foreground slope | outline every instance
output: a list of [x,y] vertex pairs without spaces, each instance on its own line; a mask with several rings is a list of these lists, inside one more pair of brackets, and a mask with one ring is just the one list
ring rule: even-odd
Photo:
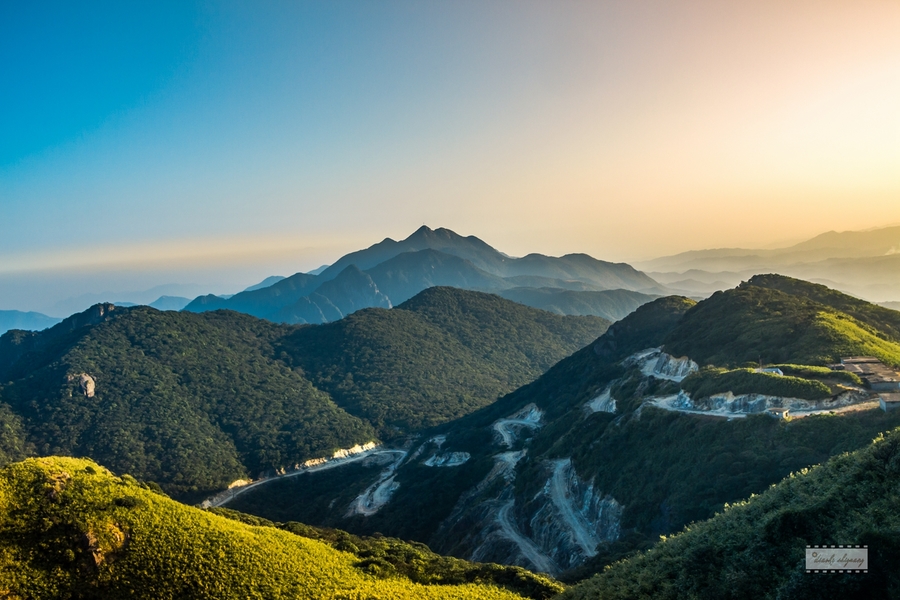
[[[522,596],[489,584],[443,585],[420,585],[401,575],[379,579],[377,563],[361,561],[355,554],[336,550],[326,543],[269,527],[256,527],[187,507],[143,487],[127,475],[119,478],[89,460],[65,458],[41,458],[13,464],[0,471],[0,595],[9,598],[143,598],[156,600],[170,598],[212,599],[239,598],[405,598],[514,599]],[[544,589],[553,589],[552,582],[543,583],[523,572],[511,583]]]
[[[896,568],[900,555],[900,432],[896,429],[861,450],[832,458],[826,464],[798,472],[757,496],[730,506],[708,521],[693,524],[677,535],[664,540],[647,552],[618,563],[562,595],[564,599],[711,598],[719,599],[894,598],[900,596],[900,572]],[[805,552],[807,545],[868,545],[869,573],[805,573]]]
[[397,310],[367,309],[329,326],[283,326],[234,312],[182,313],[98,305],[42,333],[12,331],[0,338],[0,459],[15,460],[36,454],[66,454],[91,457],[117,469],[157,483],[179,498],[198,499],[239,479],[330,455],[336,450],[416,430],[467,414],[541,374],[547,367],[604,332],[609,322],[595,317],[564,317],[532,309],[490,295],[437,287]]

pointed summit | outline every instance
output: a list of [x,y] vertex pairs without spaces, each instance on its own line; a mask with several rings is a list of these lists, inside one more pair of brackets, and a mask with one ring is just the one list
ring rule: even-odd
[[417,239],[425,238],[434,233],[435,231],[428,227],[428,226],[424,224],[404,240],[406,241],[411,241]]

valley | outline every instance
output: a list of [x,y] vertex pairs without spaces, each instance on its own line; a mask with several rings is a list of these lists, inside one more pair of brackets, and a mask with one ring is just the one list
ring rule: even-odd
[[[432,429],[424,445],[441,442],[433,451],[467,453],[471,460],[443,470],[426,465],[431,450],[412,454],[391,472],[391,497],[363,517],[345,518],[342,505],[319,513],[318,523],[361,533],[413,531],[394,525],[412,510],[431,510],[430,527],[416,529],[416,538],[441,552],[473,560],[515,564],[565,578],[601,566],[614,557],[648,547],[654,537],[675,532],[691,521],[709,518],[725,504],[759,493],[789,474],[843,452],[860,448],[881,432],[900,426],[898,412],[884,412],[857,378],[823,367],[845,356],[883,347],[883,358],[897,368],[892,329],[898,317],[882,309],[793,280],[764,276],[719,297],[695,304],[664,299],[648,304],[612,326],[605,334],[534,381],[475,413]],[[784,376],[742,367],[744,356],[760,353],[783,327],[795,328],[806,323],[778,349],[791,364],[781,364]],[[838,314],[835,305],[854,312],[862,321],[843,313],[840,318],[863,335],[818,337],[815,354],[809,353],[810,336],[821,336],[819,326]],[[444,480],[453,501],[429,508],[407,494]],[[257,493],[235,507],[269,517],[277,512]],[[734,326],[748,331],[724,350],[705,341]],[[749,305],[745,300],[759,295],[778,298],[779,312],[770,312],[772,304]],[[788,418],[773,419],[769,414],[771,408],[789,408]],[[868,342],[875,331],[884,331],[883,346]],[[331,484],[361,489],[352,477]],[[449,483],[451,471],[456,481],[472,481],[467,487]],[[696,348],[686,355],[676,352],[681,345]],[[728,367],[710,366],[709,356]],[[716,316],[701,322],[698,316],[708,313]],[[299,510],[296,520],[309,517]]]

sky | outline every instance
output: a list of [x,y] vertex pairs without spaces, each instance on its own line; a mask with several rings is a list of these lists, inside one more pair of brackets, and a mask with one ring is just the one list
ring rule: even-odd
[[893,0],[795,1],[467,1],[39,2],[0,2],[0,309],[49,311],[60,299],[87,294],[144,290],[166,284],[230,294],[271,275],[307,271],[388,237],[401,240],[423,224],[479,237],[507,254],[585,252],[603,260],[636,261],[697,248],[786,246],[826,231],[863,229],[900,223],[900,3]]

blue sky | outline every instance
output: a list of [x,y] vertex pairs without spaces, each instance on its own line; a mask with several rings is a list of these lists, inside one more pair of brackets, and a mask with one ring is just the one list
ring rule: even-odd
[[[734,4],[640,0],[633,2],[190,2],[2,3],[0,17],[0,308],[29,308],[54,297],[91,291],[141,289],[172,282],[205,284],[217,292],[233,291],[271,274],[307,270],[388,236],[403,238],[423,223],[477,235],[509,254],[585,252],[610,260],[640,259],[699,247],[768,245],[801,239],[829,229],[865,228],[900,222],[900,115],[900,6],[885,1]],[[865,205],[866,211],[846,211],[850,201]],[[762,216],[770,210],[783,216],[774,223]]]

